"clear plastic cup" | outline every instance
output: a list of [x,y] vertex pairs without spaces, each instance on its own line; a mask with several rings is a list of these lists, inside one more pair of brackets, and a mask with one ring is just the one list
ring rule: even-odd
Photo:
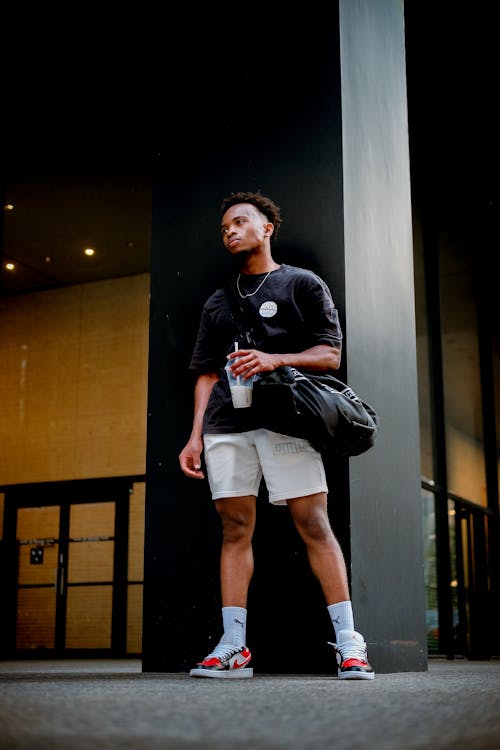
[[235,360],[230,360],[225,368],[227,375],[234,409],[235,408],[246,408],[250,407],[252,403],[253,385],[254,378],[245,379],[240,375],[235,377],[229,368],[234,361]]

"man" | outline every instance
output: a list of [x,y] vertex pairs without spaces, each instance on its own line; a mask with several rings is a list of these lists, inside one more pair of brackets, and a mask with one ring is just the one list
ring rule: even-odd
[[373,679],[374,673],[367,660],[366,644],[362,635],[355,630],[344,556],[332,531],[327,513],[327,487],[321,455],[307,441],[261,429],[251,408],[233,409],[225,368],[228,363],[234,375],[245,379],[287,365],[310,371],[331,371],[340,368],[342,338],[337,312],[326,284],[312,271],[274,262],[271,252],[271,240],[276,238],[282,221],[279,207],[270,199],[258,193],[238,192],[226,197],[222,204],[221,234],[224,246],[238,261],[240,272],[236,280],[236,293],[250,305],[261,323],[256,349],[246,348],[223,289],[217,290],[205,303],[190,367],[197,375],[194,396],[194,420],[190,438],[179,457],[181,469],[189,478],[204,479],[200,458],[203,450],[210,489],[222,523],[223,537],[220,563],[223,634],[217,647],[190,672],[191,676],[240,678],[252,676],[251,655],[246,643],[247,594],[253,571],[252,539],[256,517],[256,499],[261,478],[265,479],[271,503],[287,506],[297,529],[306,546],[309,563],[321,586],[336,635],[335,647],[339,679]]

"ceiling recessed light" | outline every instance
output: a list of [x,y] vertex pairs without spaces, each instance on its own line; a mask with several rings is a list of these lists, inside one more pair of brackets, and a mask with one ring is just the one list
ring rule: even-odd
[[7,211],[12,211],[14,209],[14,205],[10,203],[8,203],[4,205],[4,209]]
[[95,250],[91,248],[85,248],[84,253],[84,254],[88,256],[92,256],[95,254]]
[[15,264],[11,262],[7,262],[6,264],[5,262],[5,268],[10,271],[13,271],[15,268]]

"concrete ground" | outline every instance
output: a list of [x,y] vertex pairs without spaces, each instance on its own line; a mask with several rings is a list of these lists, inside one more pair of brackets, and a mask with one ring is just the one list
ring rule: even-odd
[[115,749],[128,750],[308,750],[424,750],[500,750],[500,660],[485,662],[435,660],[430,660],[428,672],[381,674],[372,682],[342,682],[330,676],[255,675],[251,680],[193,679],[184,674],[142,673],[139,660],[32,661],[0,662],[0,749],[17,750]]

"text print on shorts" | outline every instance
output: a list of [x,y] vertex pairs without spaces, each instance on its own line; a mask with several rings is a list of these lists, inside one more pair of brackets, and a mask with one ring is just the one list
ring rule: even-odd
[[295,454],[308,451],[310,448],[308,443],[302,440],[299,442],[295,441],[274,443],[273,446],[273,455],[280,455]]

